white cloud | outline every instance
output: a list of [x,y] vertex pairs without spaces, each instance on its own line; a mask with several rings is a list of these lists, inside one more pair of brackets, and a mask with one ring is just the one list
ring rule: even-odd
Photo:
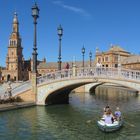
[[64,4],[63,2],[58,0],[59,1],[53,1],[53,4],[55,4],[63,8],[71,11],[81,15],[85,17],[89,17],[87,18],[91,17],[91,16],[88,12],[81,8],[68,5]]

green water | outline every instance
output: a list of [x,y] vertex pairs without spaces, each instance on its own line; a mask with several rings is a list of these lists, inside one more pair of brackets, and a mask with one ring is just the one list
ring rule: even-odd
[[[42,106],[33,107],[29,108],[10,111],[0,113],[0,140],[140,140],[140,96],[135,96],[134,92],[112,88],[101,87],[97,88],[95,96],[88,93],[80,93],[70,94],[70,104],[64,105]],[[117,105],[120,107],[124,117],[125,121],[124,127],[118,131],[114,133],[109,133],[107,134],[99,130],[95,122],[101,117],[103,111],[103,107],[108,104],[112,107],[113,111]]]

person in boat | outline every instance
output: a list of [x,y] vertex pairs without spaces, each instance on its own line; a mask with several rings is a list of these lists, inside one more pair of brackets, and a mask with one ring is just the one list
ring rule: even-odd
[[109,107],[106,111],[106,114],[104,114],[104,119],[105,123],[110,124],[112,124],[114,121],[114,117],[112,113],[110,108]]
[[118,121],[121,120],[121,113],[118,106],[117,108],[116,106],[116,110],[114,114],[115,115],[115,119]]
[[104,116],[105,115],[106,115],[107,110],[110,109],[110,108],[108,104],[104,109],[103,118]]

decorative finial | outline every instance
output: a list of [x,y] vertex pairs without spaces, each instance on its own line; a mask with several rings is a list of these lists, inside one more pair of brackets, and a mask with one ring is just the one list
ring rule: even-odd
[[17,14],[16,10],[14,13],[14,17],[13,21],[14,23],[18,23]]
[[113,47],[113,44],[111,42],[110,46]]
[[15,10],[14,15],[15,16],[17,17],[17,12]]
[[43,61],[45,64],[46,62],[46,58],[44,56]]
[[99,49],[100,48],[96,47],[96,53],[99,53]]

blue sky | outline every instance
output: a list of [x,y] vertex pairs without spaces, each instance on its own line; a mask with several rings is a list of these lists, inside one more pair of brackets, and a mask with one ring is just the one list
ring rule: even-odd
[[[62,61],[71,61],[75,55],[77,60],[82,60],[81,51],[82,46],[84,45],[86,49],[85,58],[87,61],[89,58],[89,53],[90,49],[95,55],[95,48],[98,47],[101,51],[105,51],[110,48],[110,44],[114,44],[119,45],[128,51],[136,54],[140,54],[140,0],[36,0],[37,3],[40,9],[40,15],[37,26],[38,30],[38,35],[37,39],[38,43],[38,58],[41,59],[46,56],[47,61],[58,61],[58,42],[57,27],[61,24],[63,28],[64,32],[62,39]],[[32,57],[33,39],[33,19],[31,16],[31,8],[34,4],[34,0],[1,0],[0,3],[0,39],[0,65],[4,66],[5,64],[8,44],[9,37],[11,33],[12,29],[12,23],[14,11],[16,11],[18,14],[20,33],[22,39],[23,53],[25,59]]]

